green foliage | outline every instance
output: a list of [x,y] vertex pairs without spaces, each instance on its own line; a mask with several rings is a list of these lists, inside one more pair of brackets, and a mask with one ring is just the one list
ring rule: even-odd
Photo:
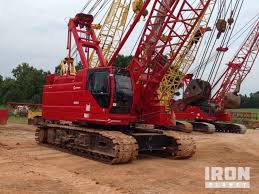
[[23,124],[27,124],[28,122],[28,121],[27,117],[21,117],[9,116],[8,118],[8,122],[12,123]]
[[[33,67],[26,63],[22,63],[12,70],[13,78],[4,78],[0,74],[0,105],[3,105],[7,103],[12,101],[17,102],[22,102],[41,103],[42,91],[43,86],[45,82],[45,75],[51,72],[44,72],[43,70],[39,70]],[[259,108],[259,92],[249,94],[249,96],[245,95],[241,95],[241,108]],[[114,66],[118,67],[125,68],[129,65],[132,59],[132,56],[119,55],[114,62]],[[76,66],[76,70],[80,70],[84,67],[80,61]],[[57,66],[55,72],[58,73],[60,72],[60,66]]]
[[241,95],[241,108],[259,108],[259,91],[255,93],[251,93],[249,97],[246,95],[242,96],[244,95]]
[[131,61],[133,57],[131,56],[117,55],[119,56],[115,59],[114,64],[115,67],[127,68]]
[[83,65],[82,65],[81,61],[79,61],[76,66],[75,69],[76,67],[76,71],[78,71],[82,69],[83,69]]
[[255,113],[259,114],[259,109],[257,108],[241,108],[239,109],[229,109],[226,111],[231,112],[248,112]]
[[12,70],[13,78],[9,78],[3,79],[1,75],[0,80],[0,104],[5,104],[12,101],[15,102],[22,102],[41,103],[42,89],[45,82],[45,75],[48,73],[41,70],[39,70],[35,68],[30,66],[26,63],[22,63]]
[[[44,72],[43,70],[39,70],[33,67],[26,63],[22,63],[12,70],[13,78],[4,78],[0,74],[0,105],[4,105],[8,102],[22,102],[41,103],[42,93],[42,89],[45,82],[45,76],[50,72]],[[126,68],[130,63],[132,56],[119,55],[114,62],[114,66],[119,67]],[[76,66],[77,71],[84,68],[80,61]],[[55,67],[55,73],[60,74],[60,66]]]

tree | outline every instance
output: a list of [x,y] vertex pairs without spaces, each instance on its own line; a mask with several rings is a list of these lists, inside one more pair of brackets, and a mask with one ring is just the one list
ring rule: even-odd
[[251,93],[249,97],[246,95],[242,96],[244,95],[241,95],[241,108],[259,108],[259,90],[258,92],[252,93]]
[[114,64],[115,67],[127,68],[131,61],[133,57],[131,56],[117,55],[119,56],[115,59]]
[[1,75],[0,80],[0,104],[4,104],[9,101],[20,102],[22,102],[41,103],[42,89],[45,82],[45,75],[50,72],[45,72],[42,70],[38,70],[35,68],[30,66],[26,63],[22,63],[12,70],[12,73],[14,78],[9,78],[3,79]]
[[20,93],[21,93],[17,88],[17,86],[14,79],[8,78],[7,78],[2,82],[1,86],[0,95],[0,103],[2,104],[6,104],[6,102],[11,101],[13,101],[20,97]]
[[[50,74],[50,72],[46,72],[42,70],[39,70],[31,66],[27,63],[22,63],[12,70],[13,78],[6,78],[4,79],[0,74],[0,104],[6,104],[6,103],[11,101],[16,102],[27,102],[34,103],[36,104],[41,103],[42,94],[42,90],[45,83],[45,78],[47,74]],[[79,70],[83,68],[83,67],[80,61],[76,66],[76,69]],[[56,73],[60,70],[60,66],[56,67]]]
[[17,67],[12,71],[13,75],[15,78],[16,82],[16,86],[18,90],[20,93],[19,100],[22,101],[28,101],[34,103],[40,103],[41,99],[38,97],[42,95],[42,88],[45,82],[45,78],[46,74],[47,73],[42,70],[38,70],[35,68],[30,66],[26,63],[23,63]]

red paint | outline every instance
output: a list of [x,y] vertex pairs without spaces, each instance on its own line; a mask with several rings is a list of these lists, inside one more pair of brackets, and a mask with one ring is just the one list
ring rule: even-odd
[[7,124],[8,116],[8,110],[6,109],[0,109],[0,125],[3,125]]
[[[253,28],[250,34],[244,42],[232,60],[228,64],[228,66],[221,76],[218,79],[212,87],[213,90],[217,89],[212,97],[210,102],[208,102],[208,112],[203,111],[200,106],[189,106],[186,111],[180,112],[175,109],[177,119],[197,120],[210,121],[231,121],[231,114],[226,112],[225,113],[224,100],[224,95],[229,92],[233,92],[238,84],[240,79],[241,84],[250,72],[254,64],[259,52],[259,39],[258,35],[259,31],[259,21]],[[187,75],[183,83],[188,84],[190,79],[193,78]],[[217,107],[216,111],[212,112],[212,104]]]
[[[169,57],[172,63],[180,53],[181,49],[188,39],[195,26],[204,13],[211,0],[201,0],[200,5],[196,8],[189,4],[187,0],[183,0],[180,2],[176,0],[167,1],[165,12],[158,11],[156,8],[166,1],[160,0],[155,0],[142,37],[136,52],[127,71],[121,74],[122,69],[118,71],[112,66],[113,61],[125,43],[138,21],[134,22],[129,31],[125,36],[111,60],[107,65],[103,55],[94,31],[91,26],[93,19],[91,15],[78,15],[69,21],[68,32],[68,58],[70,58],[72,49],[71,46],[72,37],[75,41],[80,58],[84,68],[77,73],[76,76],[66,75],[47,75],[43,93],[43,118],[49,120],[57,121],[62,120],[76,122],[90,123],[102,125],[128,125],[138,123],[152,124],[163,126],[175,126],[175,115],[169,112],[166,112],[165,107],[160,105],[157,92],[158,87],[170,65],[170,63],[163,65],[162,60],[163,53],[167,49],[171,49],[173,55]],[[89,48],[94,49],[98,55],[100,67],[91,68],[89,64]],[[162,44],[160,39],[164,31],[168,32],[168,37]],[[185,25],[186,31],[176,33],[179,24]],[[142,15],[149,1],[145,1],[144,7],[137,17],[136,20]],[[163,22],[154,23],[158,17]],[[121,82],[115,81],[122,75]],[[195,17],[190,20],[192,13]],[[146,49],[145,45],[151,48]],[[100,73],[102,76],[98,77]]]

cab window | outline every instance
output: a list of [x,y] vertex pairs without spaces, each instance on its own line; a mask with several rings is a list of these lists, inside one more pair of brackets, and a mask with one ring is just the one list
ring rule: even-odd
[[88,72],[87,85],[88,90],[89,90],[99,105],[99,106],[103,108],[107,108],[109,107],[110,97],[110,88],[109,77],[109,73],[108,69],[103,69],[99,70],[91,70]]

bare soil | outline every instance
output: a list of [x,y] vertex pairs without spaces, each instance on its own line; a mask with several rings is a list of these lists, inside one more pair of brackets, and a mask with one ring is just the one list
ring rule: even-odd
[[[190,135],[196,140],[197,146],[197,152],[195,156],[188,160],[174,160],[147,155],[140,155],[137,160],[129,164],[111,166],[77,156],[62,152],[46,147],[37,145],[34,141],[34,135],[35,127],[21,124],[9,124],[5,126],[0,126],[0,193],[101,193],[146,193],[146,194],[167,193],[259,193],[259,130],[249,130],[247,134],[243,135],[235,134],[226,134],[218,133],[210,135],[195,132]],[[251,167],[251,189],[244,190],[219,189],[217,190],[204,188],[204,168],[208,166],[247,166]]]

